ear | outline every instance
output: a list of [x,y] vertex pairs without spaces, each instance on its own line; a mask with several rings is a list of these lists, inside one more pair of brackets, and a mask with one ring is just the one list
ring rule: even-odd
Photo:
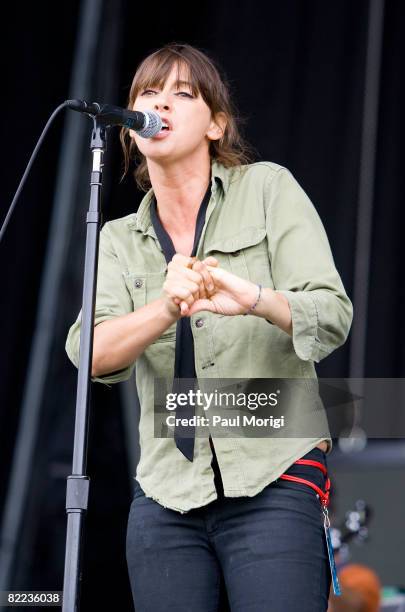
[[219,140],[224,134],[227,122],[226,116],[224,112],[218,112],[212,119],[208,130],[206,134],[209,140]]

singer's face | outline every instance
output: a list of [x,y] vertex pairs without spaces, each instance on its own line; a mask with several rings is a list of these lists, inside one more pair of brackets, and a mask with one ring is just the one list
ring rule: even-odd
[[148,159],[161,163],[168,163],[187,158],[196,153],[208,154],[210,140],[215,140],[221,138],[223,131],[217,116],[218,125],[214,120],[210,109],[201,96],[193,96],[186,71],[180,69],[180,83],[177,82],[177,68],[175,65],[162,88],[154,87],[139,91],[132,110],[141,111],[153,110],[168,122],[169,129],[163,129],[154,138],[142,138],[131,129],[130,133],[141,153]]

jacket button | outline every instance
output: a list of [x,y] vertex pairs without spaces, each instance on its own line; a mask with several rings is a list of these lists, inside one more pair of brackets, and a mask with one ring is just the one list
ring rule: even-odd
[[138,278],[134,280],[134,286],[137,288],[141,288],[143,285],[143,280],[139,278]]
[[230,254],[234,257],[239,256],[240,254],[240,250],[238,250],[233,252]]
[[200,318],[198,319],[197,319],[195,323],[196,327],[201,328],[204,324],[204,320]]

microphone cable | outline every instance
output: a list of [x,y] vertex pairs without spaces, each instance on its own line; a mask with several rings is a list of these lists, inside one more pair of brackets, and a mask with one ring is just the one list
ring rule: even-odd
[[56,108],[48,120],[39,138],[19,184],[0,230],[0,244],[5,232],[8,224],[24,185],[40,148],[51,125],[56,117],[64,108],[68,107],[68,101],[65,101]]

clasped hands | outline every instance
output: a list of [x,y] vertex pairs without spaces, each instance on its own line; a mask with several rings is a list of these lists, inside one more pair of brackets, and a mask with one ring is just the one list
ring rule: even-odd
[[203,310],[230,316],[244,314],[248,311],[257,298],[259,287],[255,284],[219,267],[217,258],[210,256],[201,261],[194,257],[189,257],[176,253],[168,265],[168,271],[163,287],[163,294],[170,312],[179,317],[189,316]]

